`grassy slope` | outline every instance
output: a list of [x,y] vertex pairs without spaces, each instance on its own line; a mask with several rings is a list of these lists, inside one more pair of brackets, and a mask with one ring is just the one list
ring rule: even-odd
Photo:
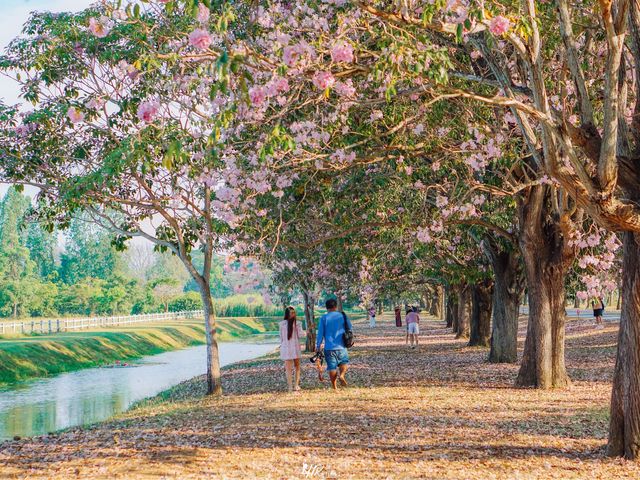
[[[404,330],[394,328],[390,317],[382,317],[373,331],[356,322],[356,345],[351,352],[350,388],[334,393],[318,383],[313,367],[304,361],[301,394],[284,394],[285,384],[282,363],[275,355],[227,367],[222,377],[226,395],[219,398],[202,397],[206,385],[202,377],[190,380],[114,420],[85,429],[79,428],[56,435],[0,444],[0,471],[8,476],[53,479],[82,478],[189,478],[266,479],[299,478],[405,479],[422,478],[455,479],[605,479],[640,478],[640,464],[604,457],[611,375],[615,356],[616,323],[608,323],[604,330],[594,330],[590,319],[571,320],[567,327],[567,365],[574,384],[565,390],[542,391],[512,388],[518,366],[486,363],[487,348],[469,348],[437,322],[424,322],[421,349],[410,351],[404,345]],[[321,473],[304,475],[305,464],[317,466]],[[527,322],[520,323],[520,350]]]
[[[0,339],[0,383],[12,383],[17,381],[111,363],[117,360],[132,359],[204,343],[204,327],[202,322],[184,321],[158,324],[140,324],[136,326],[116,328],[100,331],[86,331],[48,335],[16,336]],[[257,321],[251,318],[240,318],[236,319],[219,321],[220,341],[228,341],[252,334],[267,332],[276,328],[278,320]]]

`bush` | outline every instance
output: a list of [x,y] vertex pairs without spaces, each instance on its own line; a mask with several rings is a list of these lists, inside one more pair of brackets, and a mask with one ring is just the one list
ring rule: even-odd
[[188,292],[169,302],[169,311],[172,312],[199,310],[203,308],[202,300],[200,294],[196,292]]

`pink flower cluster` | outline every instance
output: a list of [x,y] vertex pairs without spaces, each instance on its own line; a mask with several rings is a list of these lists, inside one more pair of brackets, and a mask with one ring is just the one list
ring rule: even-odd
[[74,107],[70,107],[67,112],[67,116],[71,122],[71,123],[75,125],[83,121],[85,117],[84,113],[80,111]]
[[264,86],[254,86],[249,91],[249,97],[252,105],[259,107],[269,98],[276,97],[279,104],[283,104],[286,103],[286,97],[280,95],[289,91],[290,87],[287,78],[277,76],[272,79]]
[[312,80],[314,85],[321,90],[325,90],[331,88],[335,84],[336,80],[332,73],[327,71],[317,71],[314,75]]
[[347,154],[344,149],[338,149],[330,157],[331,161],[337,164],[346,165],[353,163],[356,158],[356,153],[353,151]]
[[25,123],[20,125],[15,128],[15,132],[19,137],[24,138],[35,131],[37,129],[38,125],[34,123]]
[[89,20],[89,30],[95,37],[99,38],[103,38],[107,36],[110,32],[112,28],[112,23],[110,19],[104,16],[99,19],[92,17]]
[[200,50],[205,50],[209,48],[213,41],[213,39],[209,32],[203,29],[195,29],[189,36],[189,43],[196,48]]
[[331,57],[333,62],[339,63],[341,62],[350,63],[354,61],[353,47],[345,41],[337,41],[334,45],[331,51]]
[[142,121],[146,123],[152,123],[157,116],[160,106],[157,101],[146,101],[141,103],[138,107],[137,112],[137,117]]
[[283,60],[286,65],[291,68],[296,67],[303,57],[308,57],[313,58],[316,54],[315,49],[302,40],[299,44],[285,46],[283,50]]
[[430,228],[426,227],[421,228],[419,227],[416,232],[416,238],[422,243],[431,243],[433,239],[432,238],[430,232]]
[[503,16],[499,15],[492,18],[489,25],[489,31],[496,36],[501,36],[505,34],[509,29],[511,25],[510,21]]
[[206,23],[209,19],[210,15],[210,11],[203,2],[198,4],[198,9],[197,20],[201,23]]
[[336,81],[334,88],[335,92],[340,96],[346,98],[354,98],[356,95],[356,88],[354,87],[352,79],[349,79],[343,82],[341,81]]

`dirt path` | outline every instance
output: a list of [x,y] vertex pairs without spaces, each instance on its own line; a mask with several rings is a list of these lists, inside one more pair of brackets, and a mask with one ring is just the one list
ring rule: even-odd
[[467,348],[433,319],[423,326],[423,343],[419,350],[406,349],[403,330],[395,328],[388,317],[383,317],[374,331],[356,322],[357,345],[351,353],[350,387],[336,393],[319,384],[309,363],[304,362],[303,391],[300,395],[282,393],[286,383],[280,362],[275,357],[234,366],[224,373],[225,396],[218,399],[202,398],[203,380],[192,381],[175,389],[171,402],[152,402],[114,421],[86,430],[77,429],[62,434],[0,445],[0,478],[148,478],[277,479],[330,478],[376,479],[435,478],[467,479],[508,478],[640,478],[640,465],[604,457],[610,388],[617,324],[608,324],[604,330],[594,330],[589,319],[572,320],[567,327],[567,364],[574,384],[567,390],[544,392],[511,388],[518,366],[485,364],[486,349]]

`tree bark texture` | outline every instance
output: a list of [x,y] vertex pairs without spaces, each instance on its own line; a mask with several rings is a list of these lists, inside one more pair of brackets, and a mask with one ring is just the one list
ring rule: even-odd
[[209,286],[206,282],[199,285],[204,308],[204,312],[205,334],[207,346],[207,393],[213,395],[221,395],[222,389],[219,355],[219,348],[217,338],[215,312]]
[[607,450],[608,456],[623,456],[628,459],[637,460],[640,456],[640,235],[625,231],[623,246],[623,273],[621,313],[618,337],[618,345],[612,390],[609,435]]
[[452,288],[448,286],[446,297],[446,310],[445,319],[447,328],[453,328],[454,319],[457,315],[457,300],[454,292]]
[[493,291],[493,280],[487,279],[472,286],[472,308],[470,332],[469,346],[490,346]]
[[459,286],[459,296],[458,313],[455,332],[456,334],[456,338],[469,338],[471,315],[471,286],[467,284],[463,284]]
[[313,352],[315,348],[316,336],[316,328],[314,314],[314,301],[311,293],[307,290],[303,289],[302,294],[303,294],[304,312],[306,327],[306,333],[305,352]]
[[524,260],[529,302],[529,319],[522,362],[516,382],[518,386],[534,387],[543,389],[566,386],[569,382],[565,365],[565,312],[566,294],[564,285],[567,271],[575,257],[575,249],[568,245],[569,220],[563,217],[559,219],[551,209],[550,195],[554,194],[550,187],[545,185],[539,185],[530,188],[519,200],[520,231],[519,244]]
[[490,260],[494,276],[494,287],[492,321],[492,329],[490,345],[489,361],[493,363],[515,363],[517,359],[517,341],[519,310],[524,288],[524,275],[521,264],[519,250],[513,245],[502,245],[492,239],[487,239],[483,244],[483,249]]

